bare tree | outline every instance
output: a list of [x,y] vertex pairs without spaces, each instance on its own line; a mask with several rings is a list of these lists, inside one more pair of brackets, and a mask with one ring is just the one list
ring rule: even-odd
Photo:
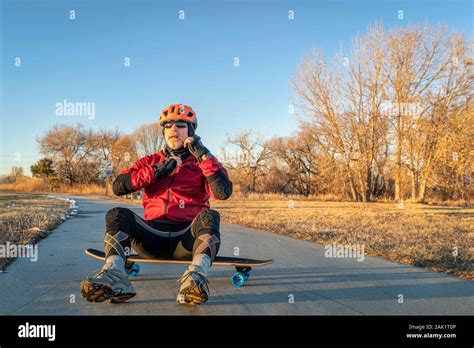
[[312,54],[306,57],[300,66],[293,82],[293,87],[302,100],[302,107],[305,113],[299,120],[301,129],[310,129],[314,135],[314,139],[319,145],[341,159],[344,163],[344,168],[350,184],[351,195],[354,200],[359,200],[360,195],[356,187],[354,171],[351,165],[351,161],[355,154],[355,149],[353,145],[352,136],[348,124],[344,118],[345,114],[339,112],[340,106],[339,102],[340,100],[338,90],[340,91],[339,82],[334,72],[330,72],[327,64],[325,60],[317,50],[313,50]]
[[320,175],[321,165],[321,161],[320,150],[314,142],[310,132],[300,132],[291,137],[281,137],[273,138],[268,142],[274,158],[279,161],[270,164],[271,172],[275,171],[279,172],[279,176],[284,178],[286,192],[308,195],[318,192],[321,188],[320,183],[317,179]]
[[70,185],[80,182],[84,180],[84,175],[90,170],[95,171],[89,163],[96,149],[92,130],[85,130],[81,123],[74,127],[65,125],[56,125],[43,136],[37,139],[41,152],[46,155],[51,157],[55,164],[55,168],[59,175],[67,181]]
[[409,173],[411,181],[411,196],[414,201],[423,201],[442,152],[443,137],[454,123],[449,121],[464,111],[472,95],[472,61],[469,55],[469,45],[463,37],[454,33],[448,35],[446,29],[442,27],[435,29],[430,26],[397,28],[385,33],[381,25],[377,24],[369,27],[366,35],[354,38],[350,57],[338,56],[330,68],[322,55],[316,50],[302,62],[295,79],[293,85],[301,100],[303,113],[299,118],[300,128],[312,130],[315,141],[330,153],[334,154],[334,159],[343,163],[345,176],[353,199],[367,201],[380,194],[390,181],[390,161],[394,163],[395,200],[404,199],[404,173]]
[[113,176],[117,175],[123,170],[129,167],[140,158],[136,153],[133,144],[133,140],[132,136],[128,135],[124,135],[114,142],[111,148],[111,158],[113,162]]
[[403,198],[401,185],[404,166],[409,170],[411,182],[411,196],[413,201],[423,201],[425,197],[426,187],[436,162],[442,138],[451,117],[465,104],[472,87],[472,75],[469,64],[469,49],[465,38],[453,33],[449,35],[444,27],[435,29],[426,25],[422,27],[411,27],[393,30],[386,35],[387,50],[388,54],[385,66],[385,74],[389,80],[387,95],[395,107],[392,116],[392,123],[396,138],[396,150],[395,161],[397,166],[395,196],[396,200]]
[[103,129],[93,134],[91,140],[96,150],[97,156],[100,160],[104,161],[110,159],[110,154],[112,146],[121,136],[119,129],[111,130]]
[[92,134],[90,141],[95,149],[94,153],[91,157],[89,161],[92,165],[95,170],[95,174],[90,173],[91,177],[98,178],[104,178],[105,165],[106,161],[112,160],[112,157],[111,153],[113,144],[120,138],[120,133],[118,129],[110,130],[102,129]]
[[355,37],[351,57],[347,62],[341,55],[336,57],[332,69],[329,68],[324,58],[316,51],[305,59],[296,76],[293,85],[301,99],[306,113],[299,119],[301,129],[313,131],[315,141],[339,160],[343,162],[349,185],[352,198],[356,200],[370,201],[374,191],[375,177],[381,174],[376,164],[383,162],[386,151],[387,118],[381,114],[381,105],[384,98],[383,53],[383,29],[379,26],[370,27],[366,37]]
[[236,148],[235,156],[225,156],[224,161],[226,165],[230,170],[238,173],[238,177],[241,181],[237,181],[243,188],[254,192],[257,190],[257,186],[259,179],[267,175],[268,164],[267,162],[271,153],[268,143],[262,139],[258,134],[253,135],[248,131],[244,131],[234,137],[227,136],[226,144]]
[[152,123],[140,126],[131,136],[133,141],[133,152],[137,154],[140,158],[158,152],[162,147],[164,143],[162,128],[157,121]]
[[[474,192],[474,185],[472,185],[472,176],[474,172],[474,163],[472,159],[474,125],[473,98],[466,105],[464,110],[457,115],[450,118],[449,123],[443,136],[439,142],[439,147],[436,164],[433,168],[433,174],[430,178],[430,189],[431,193],[440,195],[442,200],[455,200],[462,199],[468,203]],[[428,188],[423,192],[427,195]]]
[[11,177],[16,179],[17,178],[24,176],[24,171],[23,167],[19,166],[12,166],[10,175]]

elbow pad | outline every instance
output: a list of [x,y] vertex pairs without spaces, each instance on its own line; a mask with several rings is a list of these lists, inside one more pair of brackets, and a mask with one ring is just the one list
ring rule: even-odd
[[232,183],[229,179],[225,172],[220,169],[218,171],[207,178],[210,187],[212,191],[218,199],[223,200],[227,199],[231,196],[233,187]]

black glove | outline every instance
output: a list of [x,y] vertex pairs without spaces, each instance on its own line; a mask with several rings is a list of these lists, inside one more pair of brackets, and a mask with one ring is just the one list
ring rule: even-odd
[[190,153],[200,162],[205,154],[207,157],[211,157],[210,151],[203,145],[201,141],[199,136],[194,136],[194,140],[193,141],[189,143],[187,147]]
[[164,178],[168,176],[176,167],[177,166],[177,162],[174,158],[167,157],[164,161],[153,165],[154,170],[154,174],[155,180],[159,180]]

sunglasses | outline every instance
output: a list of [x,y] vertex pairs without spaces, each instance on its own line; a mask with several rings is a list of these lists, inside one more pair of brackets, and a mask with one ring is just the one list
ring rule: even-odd
[[164,129],[165,128],[172,128],[173,124],[174,124],[179,128],[187,128],[187,123],[183,121],[170,121],[163,124]]

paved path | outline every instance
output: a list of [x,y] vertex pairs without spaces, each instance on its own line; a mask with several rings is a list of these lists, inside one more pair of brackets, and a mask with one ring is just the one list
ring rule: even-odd
[[[97,304],[85,302],[80,296],[79,282],[87,273],[100,267],[101,263],[84,255],[84,248],[103,248],[104,215],[116,202],[73,196],[79,206],[78,215],[60,225],[50,236],[39,243],[39,260],[33,263],[28,259],[19,259],[8,268],[6,273],[0,273],[0,314],[27,315],[112,315],[116,314],[145,315],[183,315],[191,314],[214,315],[359,315],[368,314],[391,315],[443,315],[447,314],[472,315],[474,311],[474,283],[447,275],[418,268],[401,265],[378,258],[366,256],[362,263],[354,259],[332,259],[324,257],[324,247],[313,243],[302,241],[276,234],[230,224],[222,224],[222,243],[220,255],[232,255],[235,247],[239,248],[241,257],[275,258],[278,262],[263,268],[256,268],[252,276],[244,287],[238,288],[231,285],[230,278],[234,271],[230,268],[214,267],[210,273],[211,298],[207,303],[198,307],[185,307],[176,304],[177,278],[182,274],[185,266],[144,264],[140,275],[132,279],[138,295],[130,301],[122,304],[101,303]],[[142,214],[141,206],[120,204]],[[403,295],[404,303],[398,303],[399,294]]]

